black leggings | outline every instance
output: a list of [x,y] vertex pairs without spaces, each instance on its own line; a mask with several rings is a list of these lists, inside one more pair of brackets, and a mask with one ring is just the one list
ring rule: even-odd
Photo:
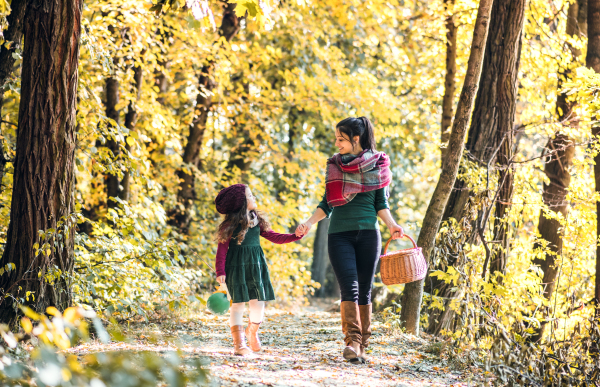
[[356,302],[360,305],[367,305],[371,303],[371,291],[376,267],[379,259],[381,248],[381,236],[379,230],[359,230],[355,231],[350,231],[334,233],[328,235],[328,247],[329,257],[340,287],[341,295],[341,301],[351,301]]

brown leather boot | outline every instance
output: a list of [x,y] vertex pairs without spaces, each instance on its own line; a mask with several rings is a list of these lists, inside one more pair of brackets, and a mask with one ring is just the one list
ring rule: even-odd
[[344,343],[345,341],[346,346],[343,351],[344,358],[351,361],[357,360],[360,353],[360,348],[362,340],[361,335],[361,325],[359,309],[357,304],[352,301],[341,301],[341,307],[342,329],[345,336]]
[[371,336],[371,329],[372,307],[372,303],[367,305],[359,305],[360,318],[361,324],[361,339],[362,337],[360,356],[365,362],[369,360],[366,354],[366,349],[369,343],[369,339]]
[[261,323],[255,323],[249,322],[248,326],[245,331],[245,334],[247,338],[250,349],[254,352],[258,352],[261,351],[261,345],[260,340],[258,336],[258,331]]
[[242,325],[236,325],[231,327],[231,332],[233,340],[234,346],[234,355],[243,356],[250,354],[251,350],[247,347],[245,339],[244,331]]

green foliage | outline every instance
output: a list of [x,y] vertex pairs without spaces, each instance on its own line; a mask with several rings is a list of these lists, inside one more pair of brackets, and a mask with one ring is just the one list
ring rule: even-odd
[[76,303],[90,306],[99,311],[106,311],[114,317],[127,318],[134,316],[146,317],[148,313],[163,309],[174,310],[202,299],[190,293],[190,285],[204,275],[198,268],[183,268],[184,261],[174,240],[159,233],[165,228],[165,214],[161,207],[148,201],[135,209],[118,198],[119,206],[109,210],[105,221],[91,222],[92,230],[90,235],[82,233],[76,235],[76,256],[73,277],[73,288]]

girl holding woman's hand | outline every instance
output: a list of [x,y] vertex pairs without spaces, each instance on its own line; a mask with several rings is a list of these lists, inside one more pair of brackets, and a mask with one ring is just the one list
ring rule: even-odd
[[381,249],[381,238],[377,216],[383,220],[395,240],[404,236],[403,229],[395,221],[390,212],[388,202],[388,187],[391,181],[390,161],[385,153],[377,152],[372,123],[365,117],[350,117],[336,124],[336,145],[340,151],[327,161],[326,192],[317,208],[310,218],[298,226],[295,232],[297,238],[306,235],[312,226],[326,217],[330,217],[328,244],[329,257],[340,287],[342,328],[345,338],[344,358],[353,361],[366,361],[365,351],[371,332],[371,289]]
[[[244,356],[253,352],[258,352],[262,349],[258,333],[264,316],[265,302],[276,299],[270,279],[269,270],[260,242],[260,236],[278,245],[299,240],[302,236],[291,234],[281,234],[273,231],[265,215],[258,210],[256,200],[249,187],[243,184],[235,184],[220,191],[215,200],[217,211],[225,216],[218,229],[217,236],[218,244],[216,262],[217,281],[221,283],[225,282],[233,303],[230,309],[230,323],[235,355]],[[246,301],[249,305],[249,322],[247,328],[243,329],[243,317]]]

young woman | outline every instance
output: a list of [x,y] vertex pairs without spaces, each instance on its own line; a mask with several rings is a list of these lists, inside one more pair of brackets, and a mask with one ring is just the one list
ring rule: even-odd
[[377,216],[383,220],[394,239],[404,237],[403,229],[394,220],[389,210],[388,199],[389,194],[388,187],[391,181],[390,161],[385,153],[377,152],[373,127],[370,121],[365,117],[350,117],[339,122],[335,128],[336,146],[340,150],[327,161],[326,190],[322,200],[311,217],[296,229],[296,236],[304,236],[314,224],[326,217],[331,217],[329,228],[328,247],[329,257],[340,287],[342,328],[345,338],[344,358],[353,361],[366,361],[365,351],[371,332],[371,292],[373,280],[381,249],[381,238]]

